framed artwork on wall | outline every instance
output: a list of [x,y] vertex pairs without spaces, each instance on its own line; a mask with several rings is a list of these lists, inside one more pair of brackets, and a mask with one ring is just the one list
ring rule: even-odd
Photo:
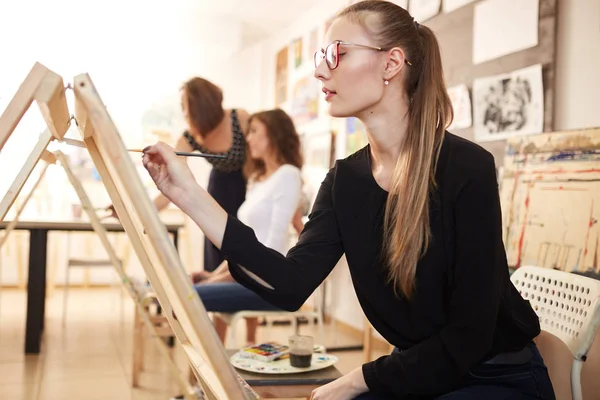
[[280,50],[277,54],[276,58],[275,91],[275,101],[276,107],[287,101],[287,93],[288,85],[287,87],[288,77],[288,45]]

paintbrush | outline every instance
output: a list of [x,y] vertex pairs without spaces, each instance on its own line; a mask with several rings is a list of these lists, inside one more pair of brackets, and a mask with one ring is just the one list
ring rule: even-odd
[[[187,152],[182,152],[176,151],[175,154],[179,156],[190,157],[214,158],[218,158],[223,159],[227,157],[224,155],[220,155],[200,153],[194,152],[195,153]],[[84,142],[79,140],[67,138],[62,138],[62,142],[66,144],[75,146],[83,148],[87,148]],[[127,149],[127,151],[132,152],[136,152],[143,153],[144,151],[140,149]]]
[[[190,157],[194,157],[215,158],[226,158],[226,156],[224,155],[207,154],[203,153],[193,152],[185,152],[175,151],[175,154],[179,156]],[[134,152],[143,153],[145,152],[141,149],[128,149],[129,152]]]

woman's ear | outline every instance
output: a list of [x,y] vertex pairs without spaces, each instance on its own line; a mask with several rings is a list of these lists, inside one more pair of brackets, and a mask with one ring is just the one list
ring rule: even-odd
[[387,55],[384,72],[383,80],[390,80],[397,76],[405,66],[405,55],[403,50],[398,47],[394,47],[387,52]]

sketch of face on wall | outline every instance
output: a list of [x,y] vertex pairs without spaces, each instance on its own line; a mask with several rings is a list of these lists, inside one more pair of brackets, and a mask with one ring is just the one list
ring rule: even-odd
[[490,133],[508,131],[515,131],[520,129],[527,123],[528,117],[528,107],[531,103],[531,88],[527,79],[515,78],[504,79],[489,88],[489,92],[486,98],[487,106],[485,114],[484,123]]
[[543,128],[543,86],[541,80],[541,69],[534,73],[515,73],[481,79],[474,84],[475,129],[476,138],[483,140],[497,140],[506,138],[510,136],[537,133],[541,132]]
[[528,80],[518,77],[515,79],[509,79],[506,83],[506,89],[503,97],[502,112],[502,130],[514,131],[519,130],[527,123],[528,113],[528,108],[531,103],[531,86]]

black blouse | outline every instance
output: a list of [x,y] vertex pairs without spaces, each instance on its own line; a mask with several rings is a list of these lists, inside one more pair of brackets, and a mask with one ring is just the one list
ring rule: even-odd
[[[387,194],[375,181],[371,171],[369,146],[336,163],[323,181],[312,211],[296,246],[285,256],[260,244],[252,231],[230,214],[221,248],[235,279],[273,304],[288,310],[297,310],[330,272],[345,252],[358,299],[369,321],[383,337],[402,351],[363,365],[363,372],[369,391],[401,397],[407,395],[438,395],[452,390],[471,367],[498,353],[520,349],[540,333],[539,320],[529,303],[522,298],[511,282],[502,237],[501,211],[493,156],[478,145],[446,132],[436,172],[437,187],[430,199],[430,224],[433,239],[428,250],[417,266],[416,291],[410,301],[395,295],[394,289],[387,281],[387,270],[381,259],[383,213]],[[244,270],[251,271],[275,289],[268,288],[252,279]]]

